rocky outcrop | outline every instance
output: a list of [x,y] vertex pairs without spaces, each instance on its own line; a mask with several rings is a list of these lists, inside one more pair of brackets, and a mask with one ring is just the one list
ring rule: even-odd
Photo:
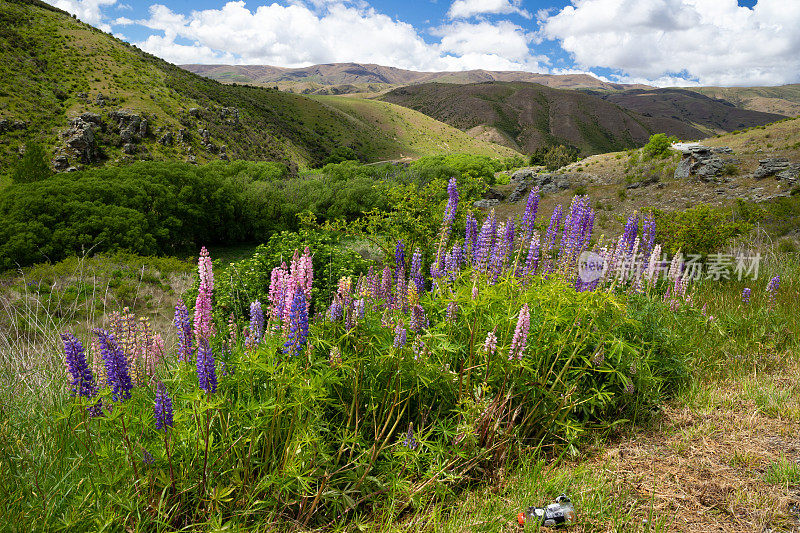
[[0,119],[0,133],[27,128],[28,122],[20,120]]
[[697,145],[687,148],[683,153],[682,159],[677,166],[674,175],[675,179],[687,179],[691,177],[695,177],[705,182],[724,181],[721,177],[725,166],[729,164],[738,164],[738,160],[731,158],[724,158],[719,156],[722,154],[731,154],[732,150],[728,147],[710,147]]
[[146,136],[148,125],[147,119],[137,114],[122,110],[110,111],[108,115],[110,121],[114,122],[119,131],[120,139],[123,144],[127,144],[136,143]]
[[236,127],[238,127],[240,123],[239,120],[239,110],[234,107],[222,107],[219,112],[220,118],[227,124]]
[[158,139],[158,143],[165,146],[172,145],[174,142],[174,137],[172,133],[173,132],[167,131]]
[[794,183],[800,175],[800,164],[796,163],[791,163],[787,158],[768,158],[759,160],[759,165],[751,177],[758,179],[762,179],[770,176],[774,176],[780,180],[784,180],[790,183]]
[[96,123],[92,120],[84,120],[83,114],[70,120],[69,128],[61,134],[65,141],[65,151],[82,163],[89,164],[96,162],[100,156],[100,151],[96,143],[95,132],[95,127],[100,123]]
[[551,193],[570,188],[573,183],[587,177],[573,173],[542,173],[540,167],[528,167],[517,170],[511,177],[511,183],[516,185],[513,191],[508,197],[508,202],[516,202],[522,199],[529,191],[531,187],[539,186],[541,193]]

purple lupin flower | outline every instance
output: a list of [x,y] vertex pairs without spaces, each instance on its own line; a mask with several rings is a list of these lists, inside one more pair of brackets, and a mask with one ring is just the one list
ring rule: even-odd
[[623,235],[623,239],[628,253],[632,252],[635,240],[637,235],[639,218],[637,213],[634,212],[628,219],[626,223]]
[[749,288],[744,288],[742,294],[742,302],[746,304],[750,303],[751,295],[751,289]]
[[172,401],[167,392],[163,382],[158,382],[157,389],[154,405],[154,414],[156,430],[163,430],[166,432],[169,428],[173,427],[173,408]]
[[539,186],[537,185],[531,189],[527,200],[525,209],[522,220],[522,226],[526,240],[533,232],[535,220],[537,214],[540,197],[539,190]]
[[330,307],[328,311],[328,317],[330,321],[335,322],[341,319],[343,315],[343,308],[340,300],[338,295],[334,295],[334,297]]
[[126,400],[130,398],[133,386],[129,371],[127,358],[112,334],[105,330],[95,328],[94,332],[98,338],[98,342],[105,364],[107,381],[112,389],[112,397],[114,401]]
[[188,309],[183,301],[179,301],[175,308],[174,320],[173,323],[177,329],[178,341],[178,361],[189,361],[193,356],[194,351],[193,342],[194,338],[192,324],[189,318]]
[[652,213],[647,213],[644,217],[642,223],[642,245],[644,258],[647,260],[652,252],[655,244],[656,232],[656,224],[655,219]]
[[452,224],[455,219],[459,198],[457,187],[457,181],[455,177],[451,177],[448,183],[447,192],[448,190],[448,202],[445,210],[443,224],[447,229],[448,234],[452,225]]
[[777,275],[769,280],[766,290],[768,295],[770,306],[774,306],[777,301],[777,293],[779,289],[780,281],[780,277],[781,276]]
[[395,335],[393,343],[393,346],[396,350],[402,347],[406,344],[407,338],[407,332],[402,322],[397,322],[397,326],[395,328]]
[[296,291],[292,304],[290,312],[290,330],[287,342],[284,345],[284,353],[294,356],[299,355],[307,342],[308,332],[308,315],[306,309],[305,291]]
[[420,330],[429,326],[429,322],[425,313],[424,308],[419,304],[415,304],[411,310],[411,314],[409,322],[409,328],[415,332],[419,332]]
[[259,300],[256,300],[250,304],[250,329],[252,342],[254,346],[257,346],[260,342],[263,335],[264,327],[264,318],[262,306]]
[[380,299],[384,300],[384,304],[386,308],[391,307],[393,302],[393,295],[392,291],[393,287],[393,281],[391,269],[387,266],[383,270],[381,279],[379,300]]
[[540,239],[538,233],[534,233],[531,239],[523,275],[526,276],[535,273],[539,263],[540,247]]
[[415,438],[413,427],[413,422],[410,422],[403,444],[410,449],[415,451],[418,446],[418,443]]
[[545,250],[549,251],[554,247],[563,214],[563,208],[561,204],[558,204],[552,213],[545,239]]
[[510,253],[514,250],[515,232],[515,224],[513,219],[508,219],[506,222],[503,241],[503,252],[501,256],[502,264],[504,269],[507,263]]
[[530,312],[527,304],[524,304],[520,311],[508,358],[510,361],[516,357],[520,361],[527,346],[527,342],[530,324]]
[[465,222],[465,238],[463,247],[464,251],[464,255],[467,259],[467,261],[472,262],[476,250],[478,233],[477,222],[472,213],[468,213]]
[[473,252],[473,263],[480,271],[485,271],[488,265],[494,239],[493,228],[496,232],[496,226],[493,221],[494,217],[494,210],[484,221],[477,239],[477,244]]
[[[69,333],[64,333],[60,335],[64,344],[65,352],[65,363],[72,377],[72,394],[82,398],[90,399],[97,395],[98,388],[95,382],[93,374],[86,360],[85,353],[83,346],[73,334]],[[91,417],[102,415],[102,406],[100,400],[87,408]]]
[[397,270],[401,269],[405,269],[405,255],[403,242],[402,240],[398,240],[396,247],[395,253],[396,267]]
[[208,394],[215,393],[217,388],[217,381],[215,361],[210,343],[208,339],[201,339],[197,351],[197,371],[199,382],[199,388]]
[[458,307],[455,301],[452,301],[448,303],[446,314],[446,320],[451,323],[454,323],[457,317]]
[[422,269],[422,254],[419,248],[415,248],[412,258],[411,269],[411,276],[418,293],[421,294],[425,288],[424,275]]
[[496,349],[498,339],[497,338],[494,330],[488,333],[485,340],[483,347],[485,353],[489,356],[493,355]]

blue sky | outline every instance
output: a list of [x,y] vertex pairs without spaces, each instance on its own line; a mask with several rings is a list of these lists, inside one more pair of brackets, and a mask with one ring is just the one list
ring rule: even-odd
[[265,64],[292,67],[321,63],[349,61],[380,64],[416,70],[522,70],[547,73],[588,73],[611,81],[648,83],[655,85],[774,85],[800,82],[800,0],[425,0],[417,2],[382,0],[46,0],[86,21],[174,63],[212,63]]

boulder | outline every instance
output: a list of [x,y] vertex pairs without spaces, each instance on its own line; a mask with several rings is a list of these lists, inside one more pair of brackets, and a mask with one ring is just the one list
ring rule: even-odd
[[57,172],[61,172],[66,171],[69,167],[69,161],[66,155],[61,154],[54,157],[52,163],[53,167]]
[[89,112],[85,112],[80,115],[80,117],[84,122],[90,123],[96,126],[101,126],[102,122],[102,117],[98,114]]
[[188,114],[192,117],[196,118],[200,118],[202,114],[202,110],[199,108],[191,108],[188,110]]
[[673,176],[677,179],[686,179],[694,177],[707,182],[720,181],[720,176],[723,169],[727,163],[735,163],[735,160],[723,159],[714,154],[729,154],[733,151],[727,147],[720,147],[714,148],[698,145],[689,148],[683,152],[682,158],[676,168]]
[[483,200],[478,200],[473,203],[473,206],[479,208],[489,208],[497,206],[500,202],[496,199],[481,199]]
[[492,188],[488,188],[482,196],[486,199],[492,199],[503,200],[506,195],[496,189]]
[[164,145],[164,146],[171,145],[172,145],[174,141],[174,137],[172,133],[173,132],[167,131],[158,139],[158,143]]
[[148,121],[144,118],[137,114],[121,110],[117,110],[109,113],[109,120],[113,121],[119,130],[120,138],[123,144],[135,143],[141,140],[147,133]]
[[95,104],[99,107],[104,107],[106,104],[107,99],[106,98],[102,93],[98,93],[95,99]]
[[84,120],[81,116],[71,119],[69,128],[61,134],[65,140],[66,150],[84,164],[89,164],[99,160],[100,152],[96,144],[93,124]]
[[790,161],[785,158],[768,158],[766,159],[759,160],[759,165],[752,176],[756,179],[761,179],[778,174],[790,169],[791,165]]
[[237,108],[233,107],[222,107],[219,112],[220,116],[225,123],[233,126],[238,127],[240,123],[239,120],[239,112]]
[[191,141],[191,135],[187,129],[183,128],[182,128],[178,130],[177,136],[177,140],[181,143],[187,143]]

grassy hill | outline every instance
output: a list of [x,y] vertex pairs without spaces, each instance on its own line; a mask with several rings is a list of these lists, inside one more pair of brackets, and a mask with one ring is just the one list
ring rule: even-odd
[[319,101],[269,88],[226,85],[194,74],[146,53],[37,0],[0,0],[0,167],[7,169],[16,161],[23,146],[33,140],[44,146],[50,160],[60,156],[62,167],[84,167],[142,159],[206,161],[218,159],[277,160],[291,167],[306,167],[321,163],[336,146],[349,146],[365,161],[391,159],[414,152],[396,139],[384,135],[382,127],[352,117]]
[[785,114],[768,113],[736,107],[733,103],[686,89],[669,88],[646,90],[636,89],[610,93],[591,92],[596,96],[625,108],[650,117],[668,117],[689,124],[709,134],[723,133],[745,128],[764,125],[785,118]]
[[489,82],[476,84],[459,85],[436,83],[416,85],[393,90],[382,97],[383,100],[414,109],[461,129],[482,136],[504,141],[509,146],[529,152],[545,146],[560,144],[577,146],[584,154],[613,151],[641,146],[652,133],[663,132],[676,135],[682,138],[698,138],[704,135],[699,129],[669,117],[647,117],[625,109],[597,97],[579,91],[549,88],[539,84],[516,82]]
[[341,96],[313,96],[316,100],[345,113],[358,122],[380,129],[384,135],[407,149],[400,157],[413,157],[438,154],[445,152],[464,152],[495,157],[513,156],[518,153],[505,146],[477,139],[458,129],[411,109],[383,101]]

